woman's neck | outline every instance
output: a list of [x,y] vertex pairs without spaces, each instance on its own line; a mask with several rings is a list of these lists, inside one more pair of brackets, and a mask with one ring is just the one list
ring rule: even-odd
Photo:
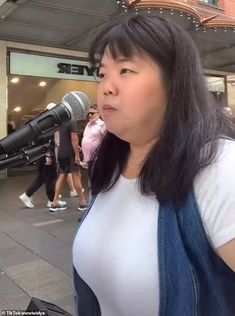
[[156,138],[142,145],[136,144],[130,144],[130,152],[128,158],[127,163],[122,173],[124,177],[131,179],[133,178],[137,178],[139,175],[145,161],[153,146],[156,142]]

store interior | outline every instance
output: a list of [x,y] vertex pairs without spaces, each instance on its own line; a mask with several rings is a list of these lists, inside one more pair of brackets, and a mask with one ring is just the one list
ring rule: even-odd
[[81,91],[87,95],[92,103],[96,103],[96,87],[97,83],[93,81],[87,81],[69,80],[37,77],[17,75],[10,75],[8,78],[8,123],[10,123],[14,129],[20,128],[22,126],[29,120],[41,112],[46,108],[47,104],[52,102],[58,104],[66,93],[73,91]]

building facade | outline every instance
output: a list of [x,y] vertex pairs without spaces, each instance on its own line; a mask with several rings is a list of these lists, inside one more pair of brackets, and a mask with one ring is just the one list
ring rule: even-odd
[[198,7],[202,6],[206,6],[208,10],[209,10],[213,13],[214,12],[222,11],[225,15],[233,16],[234,18],[235,14],[235,1],[233,0],[175,0],[176,2],[183,3],[193,6],[198,6]]

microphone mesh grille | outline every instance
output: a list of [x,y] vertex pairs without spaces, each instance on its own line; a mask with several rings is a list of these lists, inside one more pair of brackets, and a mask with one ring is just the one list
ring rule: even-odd
[[72,119],[76,121],[79,120],[85,120],[87,117],[89,111],[90,101],[87,95],[82,92],[78,91],[73,91],[68,93],[63,97],[62,102],[65,101],[68,103],[71,108],[73,113],[72,112],[73,116]]

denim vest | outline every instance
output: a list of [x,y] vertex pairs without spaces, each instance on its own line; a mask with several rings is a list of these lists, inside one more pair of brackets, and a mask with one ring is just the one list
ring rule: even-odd
[[[185,203],[180,210],[176,211],[171,203],[160,206],[159,210],[158,227],[158,251],[159,263],[160,303],[159,314],[155,316],[235,316],[235,274],[220,258],[211,247],[205,232],[200,216],[195,198],[194,193],[190,193]],[[77,315],[82,316],[101,316],[100,306],[95,295],[89,287],[80,277],[74,268],[74,280],[75,296]],[[90,207],[86,215],[87,215],[94,201],[94,198]]]

